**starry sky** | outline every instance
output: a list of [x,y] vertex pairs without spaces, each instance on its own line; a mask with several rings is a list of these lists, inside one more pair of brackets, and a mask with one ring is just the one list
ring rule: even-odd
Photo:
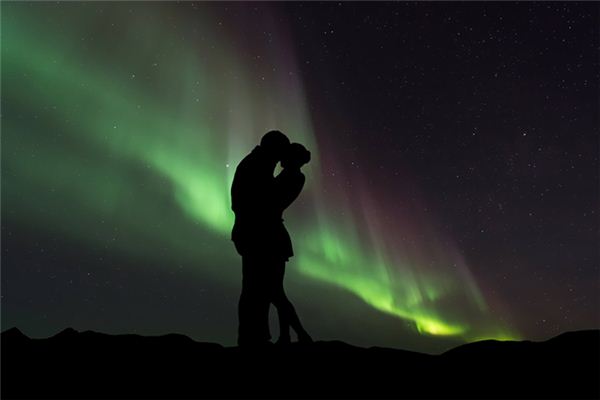
[[241,265],[229,237],[233,219],[228,192],[236,165],[269,129],[278,129],[313,152],[304,191],[284,215],[297,253],[287,266],[286,289],[306,327],[316,339],[438,352],[464,342],[488,338],[542,340],[568,330],[600,328],[600,261],[598,241],[599,168],[598,163],[599,4],[590,3],[354,3],[34,2],[2,4],[2,278],[2,329],[16,326],[32,337],[46,337],[69,326],[82,330],[153,335],[177,332],[201,341],[235,344]]

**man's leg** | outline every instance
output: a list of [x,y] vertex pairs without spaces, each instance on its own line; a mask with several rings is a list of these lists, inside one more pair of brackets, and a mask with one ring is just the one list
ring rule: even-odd
[[267,262],[262,258],[258,258],[253,266],[254,270],[253,277],[255,280],[252,285],[253,289],[253,319],[252,323],[253,329],[259,343],[263,344],[269,341],[271,338],[269,326],[269,318],[270,298],[266,276],[268,270],[266,267]]
[[253,280],[252,273],[254,268],[252,268],[252,260],[242,255],[242,288],[238,306],[238,316],[239,320],[238,335],[238,345],[244,345],[249,344],[253,341],[252,326],[252,297],[253,287],[252,289]]
[[269,299],[264,287],[264,267],[257,257],[242,256],[242,261],[242,291],[239,302],[238,309],[239,318],[238,345],[257,344],[261,344],[267,342],[270,338],[268,313],[269,311]]

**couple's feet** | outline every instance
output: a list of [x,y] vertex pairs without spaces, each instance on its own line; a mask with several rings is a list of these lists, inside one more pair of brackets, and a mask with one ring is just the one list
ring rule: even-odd
[[[303,344],[308,344],[313,343],[313,340],[308,333],[305,332],[301,334],[298,334],[298,343]],[[276,343],[278,345],[283,345],[283,346],[291,344],[291,340],[290,336],[280,336]]]
[[270,340],[238,340],[238,345],[239,347],[256,349],[267,348],[274,345],[273,344]]

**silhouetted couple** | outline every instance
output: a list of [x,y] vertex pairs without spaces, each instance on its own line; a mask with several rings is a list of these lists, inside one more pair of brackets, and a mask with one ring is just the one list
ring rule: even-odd
[[[269,327],[269,312],[270,304],[274,305],[278,311],[280,330],[279,343],[285,344],[290,343],[289,327],[293,328],[300,342],[311,342],[312,340],[302,326],[293,306],[285,294],[283,283],[286,262],[294,255],[290,237],[283,223],[282,212],[297,198],[303,187],[305,178],[300,168],[310,161],[310,152],[301,144],[291,143],[285,135],[278,131],[270,131],[263,136],[260,143],[241,161],[236,170],[231,189],[232,207],[235,214],[235,222],[232,233],[232,239],[238,252],[242,257],[242,290],[238,307],[239,320],[238,343],[241,347],[268,344],[271,338]],[[283,170],[274,178],[274,170],[279,161]]]

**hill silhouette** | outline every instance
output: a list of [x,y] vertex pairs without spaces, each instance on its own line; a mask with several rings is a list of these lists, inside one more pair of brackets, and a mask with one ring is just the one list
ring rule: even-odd
[[437,356],[402,350],[375,347],[363,348],[336,341],[322,341],[304,345],[271,346],[258,350],[222,346],[218,344],[197,342],[183,335],[174,334],[150,337],[135,335],[111,335],[89,331],[80,332],[69,328],[47,339],[30,339],[17,329],[13,328],[2,333],[2,398],[598,398],[600,394],[600,330],[569,332],[543,342],[501,342],[490,340],[463,345]]

